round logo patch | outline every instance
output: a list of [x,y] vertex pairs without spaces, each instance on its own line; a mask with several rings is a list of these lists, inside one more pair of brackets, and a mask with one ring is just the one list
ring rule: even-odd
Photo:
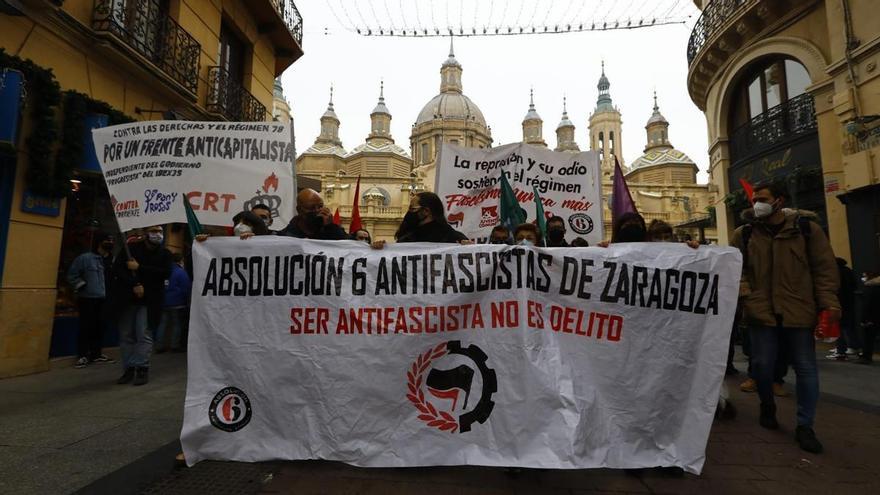
[[221,430],[228,432],[235,432],[245,427],[249,422],[252,415],[252,411],[249,399],[243,391],[235,387],[226,387],[216,394],[211,402],[209,410],[209,418],[212,425]]
[[572,230],[578,234],[584,235],[592,232],[594,225],[591,217],[583,213],[577,213],[570,216],[568,220]]

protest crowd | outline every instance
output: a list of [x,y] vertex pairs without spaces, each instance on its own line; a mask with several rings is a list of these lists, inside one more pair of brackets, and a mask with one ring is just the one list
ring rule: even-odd
[[[773,398],[783,394],[780,385],[790,367],[795,372],[797,396],[796,440],[802,449],[818,454],[823,448],[813,429],[819,390],[814,338],[817,321],[827,326],[839,321],[842,331],[830,359],[858,359],[859,363],[870,364],[880,315],[876,274],[863,274],[860,282],[832,252],[825,234],[808,212],[787,208],[787,191],[774,182],[754,187],[753,207],[741,213],[748,223],[736,230],[733,243],[744,255],[743,273],[731,347],[740,328],[749,359],[748,380],[741,385],[744,391],[756,391],[760,398],[760,425],[771,430],[780,427]],[[192,269],[183,254],[173,254],[163,246],[163,226],[154,226],[130,233],[119,250],[113,235],[95,234],[92,252],[82,254],[70,268],[67,279],[78,295],[81,324],[77,368],[113,361],[100,350],[103,329],[114,328],[119,330],[122,374],[116,383],[140,386],[148,383],[152,352],[185,352]],[[297,195],[296,216],[278,231],[272,231],[272,211],[262,203],[234,215],[231,233],[243,240],[269,235],[319,240],[355,240],[369,244],[374,249],[383,249],[385,241],[372,242],[370,232],[354,224],[348,234],[336,222],[318,192],[306,188]],[[398,243],[473,244],[447,222],[442,200],[432,192],[415,194],[395,236]],[[493,227],[488,243],[528,247],[575,248],[589,246],[582,237],[566,243],[564,220],[553,216],[543,226],[531,221]],[[632,210],[615,218],[611,239],[598,244],[604,247],[618,243],[671,242],[672,227],[657,219],[648,226],[640,215]],[[853,311],[858,296],[867,311],[857,320]],[[208,234],[195,235],[197,242],[211,242]],[[729,361],[728,375],[738,372]],[[690,247],[699,250],[699,243],[689,242]],[[734,405],[726,404],[728,414]]]

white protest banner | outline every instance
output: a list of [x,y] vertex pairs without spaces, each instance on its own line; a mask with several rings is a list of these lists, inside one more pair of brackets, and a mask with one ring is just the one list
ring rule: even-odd
[[126,230],[174,222],[186,223],[183,195],[187,196],[201,224],[230,226],[234,215],[261,203],[271,207],[274,225],[285,225],[292,217],[295,197],[292,167],[293,155],[292,134],[287,124],[275,122],[244,123],[172,121],[146,121],[92,130],[93,138],[120,230]]
[[509,246],[398,244],[377,251],[355,241],[312,241],[278,237],[249,239],[213,238],[194,247],[195,270],[189,342],[187,395],[181,440],[187,463],[208,459],[259,461],[274,459],[328,459],[363,466],[477,465],[564,468],[680,466],[697,474],[700,470],[724,372],[742,259],[736,249],[665,244],[622,244],[610,248],[542,249]]
[[536,219],[533,185],[537,190],[544,204],[545,217],[560,216],[566,221],[566,240],[570,242],[576,237],[584,237],[592,246],[604,238],[602,207],[601,175],[598,154],[593,151],[574,153],[556,152],[523,143],[514,143],[495,148],[483,149],[466,148],[447,144],[442,144],[437,171],[435,191],[444,202],[449,223],[473,240],[480,242],[489,237],[492,228],[500,223],[499,199],[501,170],[505,172],[521,206],[525,210],[530,223]]

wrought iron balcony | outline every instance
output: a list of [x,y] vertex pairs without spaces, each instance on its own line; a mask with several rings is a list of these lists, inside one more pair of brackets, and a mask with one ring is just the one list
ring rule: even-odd
[[261,103],[237,81],[226,72],[222,67],[212,66],[209,70],[209,89],[206,107],[208,111],[222,116],[231,121],[264,121],[266,117],[266,107]]
[[746,4],[750,0],[713,0],[706,7],[697,21],[690,36],[687,48],[687,58],[689,66],[692,63],[696,56],[705,45],[719,30],[742,6]]
[[297,8],[292,0],[270,0],[279,15],[283,20],[288,30],[296,41],[299,46],[302,47],[303,24],[303,20]]
[[200,48],[200,44],[176,22],[163,12],[160,0],[95,0],[93,20],[93,29],[97,32],[110,33],[148,60],[179,83],[194,96],[197,95]]
[[733,132],[730,139],[731,161],[736,162],[755,155],[781,144],[788,142],[817,130],[814,102],[812,95],[806,93],[776,106],[757,116],[750,121]]

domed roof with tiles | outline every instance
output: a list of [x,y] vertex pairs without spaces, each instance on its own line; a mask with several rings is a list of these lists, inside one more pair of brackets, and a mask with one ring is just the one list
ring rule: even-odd
[[685,165],[696,166],[695,162],[684,153],[671,147],[670,148],[652,149],[631,163],[630,168],[630,172],[641,168],[650,167],[661,165]]
[[485,128],[487,127],[486,121],[482,112],[476,104],[462,92],[461,77],[462,67],[455,57],[451,43],[448,59],[443,63],[441,70],[442,77],[441,86],[441,92],[424,105],[415,122],[415,126],[436,120],[456,120],[473,121]]

